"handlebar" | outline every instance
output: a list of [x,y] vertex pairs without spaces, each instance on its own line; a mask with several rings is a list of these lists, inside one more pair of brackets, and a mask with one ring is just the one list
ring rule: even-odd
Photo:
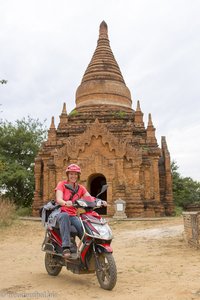
[[[84,199],[80,199],[82,198],[75,200],[75,202],[72,202],[72,205],[66,205],[68,201],[67,200],[65,206],[70,207],[74,207],[79,208],[77,207],[86,208],[99,208],[103,206],[108,206],[104,204],[107,202],[99,198],[96,198],[95,201],[88,201]],[[52,200],[51,203],[55,205],[55,208],[59,208],[63,206],[58,204],[57,205],[56,201]],[[71,201],[70,199],[69,201]]]

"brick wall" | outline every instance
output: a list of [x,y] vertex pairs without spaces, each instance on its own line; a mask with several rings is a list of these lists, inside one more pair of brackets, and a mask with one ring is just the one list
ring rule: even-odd
[[197,248],[200,248],[200,211],[191,212],[183,212],[184,231],[186,242],[190,245]]

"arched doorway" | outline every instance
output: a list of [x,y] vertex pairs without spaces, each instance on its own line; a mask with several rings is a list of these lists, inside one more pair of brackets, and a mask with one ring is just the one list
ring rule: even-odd
[[[106,184],[106,179],[104,175],[100,174],[94,174],[96,175],[92,175],[89,182],[89,186],[90,194],[93,196],[95,196],[100,192],[102,185]],[[106,215],[107,213],[107,209],[106,207],[102,207],[95,210],[101,215]],[[105,201],[107,201],[107,191],[105,192],[99,196],[99,198]]]

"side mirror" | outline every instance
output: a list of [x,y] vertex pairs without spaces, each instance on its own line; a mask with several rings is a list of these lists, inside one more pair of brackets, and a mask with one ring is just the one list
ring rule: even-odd
[[106,183],[105,185],[103,185],[99,194],[95,196],[97,197],[95,198],[98,198],[98,196],[105,192],[107,190],[108,186]]

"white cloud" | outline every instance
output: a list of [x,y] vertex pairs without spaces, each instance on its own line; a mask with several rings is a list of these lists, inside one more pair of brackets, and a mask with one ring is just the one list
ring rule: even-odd
[[0,56],[0,78],[8,80],[8,84],[0,87],[1,118],[11,121],[30,115],[41,120],[47,119],[47,124],[51,123],[51,115],[55,116],[57,123],[62,109],[63,102],[67,102],[67,109],[69,113],[75,106],[75,93],[95,49],[98,36],[99,25],[103,19],[107,22],[111,47],[124,77],[125,81],[131,92],[133,101],[133,108],[136,108],[136,99],[140,100],[146,124],[149,111],[151,112],[159,144],[161,135],[166,135],[171,158],[177,160],[182,174],[200,180],[198,152],[200,144],[199,138],[200,90],[199,80],[200,60],[199,56],[200,50],[200,20],[199,16],[200,4],[198,0],[191,1],[187,0],[96,0],[35,0],[0,0],[0,39],[1,43]]

